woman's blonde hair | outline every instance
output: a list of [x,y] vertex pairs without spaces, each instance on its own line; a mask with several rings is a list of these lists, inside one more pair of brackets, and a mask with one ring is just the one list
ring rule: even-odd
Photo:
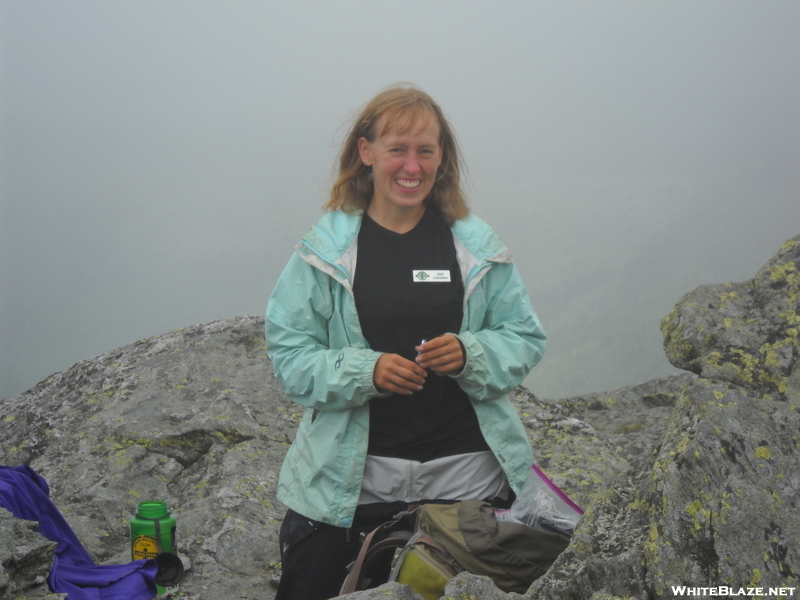
[[[461,189],[460,176],[460,154],[455,136],[441,109],[430,96],[418,88],[409,85],[390,88],[380,93],[367,103],[356,119],[346,137],[339,155],[338,175],[332,187],[329,201],[324,205],[323,209],[350,212],[366,211],[373,195],[373,184],[371,169],[362,163],[357,143],[362,136],[371,142],[390,131],[402,135],[424,119],[431,118],[439,125],[442,161],[437,171],[435,182],[425,204],[436,212],[450,225],[456,220],[467,216],[469,210]],[[376,131],[377,122],[383,115],[387,115],[381,131]]]

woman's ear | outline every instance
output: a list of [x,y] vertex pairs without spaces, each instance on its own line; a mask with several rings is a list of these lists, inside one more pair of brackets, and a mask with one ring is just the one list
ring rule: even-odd
[[361,137],[358,141],[358,149],[361,160],[365,166],[372,166],[371,148],[369,141],[365,137]]

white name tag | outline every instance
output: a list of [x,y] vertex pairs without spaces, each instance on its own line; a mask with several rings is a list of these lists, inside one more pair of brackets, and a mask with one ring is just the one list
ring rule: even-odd
[[414,282],[451,282],[450,270],[412,270],[412,274]]

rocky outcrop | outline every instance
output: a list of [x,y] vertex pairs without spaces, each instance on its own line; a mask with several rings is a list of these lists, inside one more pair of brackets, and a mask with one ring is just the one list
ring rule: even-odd
[[[611,392],[554,401],[542,400],[520,387],[514,395],[540,465],[587,512],[570,546],[524,598],[672,598],[672,586],[796,586],[800,564],[797,541],[800,537],[799,478],[800,423],[798,419],[798,239],[789,241],[752,281],[732,286],[706,286],[686,296],[663,322],[666,351],[675,365],[693,372]],[[178,548],[188,570],[178,589],[186,600],[270,599],[280,569],[276,534],[284,509],[275,502],[277,474],[302,412],[277,387],[265,354],[262,318],[239,317],[156,336],[82,362],[46,380],[24,394],[0,401],[0,464],[29,464],[49,481],[52,496],[96,562],[120,563],[129,561],[128,521],[141,499],[165,499],[178,519]],[[23,540],[0,546],[0,598],[39,597],[49,544],[27,524],[0,514],[0,540]],[[500,592],[487,579],[463,573],[449,583],[446,597],[498,600],[524,597]],[[414,598],[404,586],[390,585],[350,596],[354,598]],[[39,552],[40,560],[19,560]]]
[[0,460],[4,465],[29,464],[50,482],[52,498],[96,562],[117,564],[130,561],[129,520],[140,500],[165,499],[178,519],[178,546],[188,571],[181,590],[199,599],[269,597],[270,583],[279,568],[277,531],[283,510],[275,501],[277,474],[301,413],[276,387],[265,352],[262,318],[245,317],[188,328],[148,339],[79,363],[39,384],[29,392],[0,402],[0,422],[3,426]]
[[36,523],[16,519],[6,509],[0,508],[0,598],[55,600],[63,598],[64,594],[50,594],[46,581],[56,545],[39,535]]
[[800,325],[800,235],[784,244],[779,253],[762,268],[753,279],[742,283],[701,286],[683,298],[662,323],[665,350],[670,361],[677,367],[696,373],[704,378],[729,382],[745,389],[754,397],[800,402],[800,372],[797,368]]
[[736,285],[704,286],[685,296],[662,324],[667,354],[676,366],[691,370],[701,376],[682,391],[657,450],[644,464],[617,477],[607,492],[590,507],[569,547],[552,568],[526,595],[531,598],[668,598],[679,595],[674,587],[713,588],[762,588],[767,596],[771,588],[782,588],[786,595],[796,591],[800,574],[800,471],[797,458],[800,450],[800,417],[798,413],[798,341],[800,236],[786,243],[753,280]]

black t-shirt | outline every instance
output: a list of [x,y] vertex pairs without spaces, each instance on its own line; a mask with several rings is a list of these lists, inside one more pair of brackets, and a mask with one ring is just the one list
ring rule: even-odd
[[[358,256],[353,290],[362,330],[372,350],[398,354],[409,360],[416,358],[415,348],[423,339],[428,340],[448,332],[459,332],[462,320],[464,290],[451,232],[447,225],[428,210],[413,230],[401,235],[382,227],[365,214],[358,237]],[[467,396],[452,378],[430,372],[422,390],[411,395],[395,395],[370,400],[369,454],[423,461],[461,453],[489,450],[481,433],[475,412]]]

